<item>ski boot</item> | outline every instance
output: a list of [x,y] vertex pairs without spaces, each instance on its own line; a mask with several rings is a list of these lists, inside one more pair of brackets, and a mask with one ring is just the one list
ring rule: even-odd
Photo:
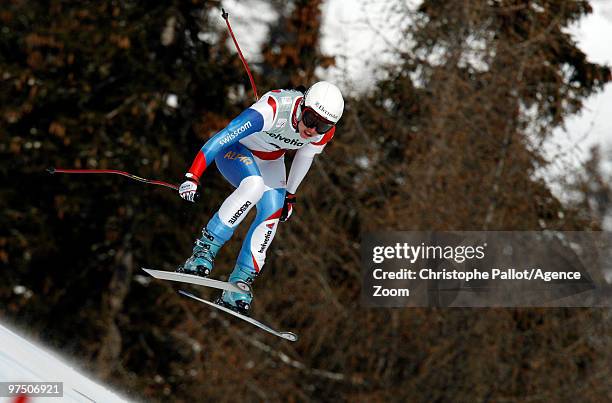
[[176,272],[196,275],[202,277],[208,277],[213,269],[215,257],[222,245],[222,243],[215,239],[215,236],[204,227],[202,231],[202,237],[196,240],[192,256],[188,258],[184,264],[179,266],[176,270]]
[[252,285],[255,279],[255,275],[250,268],[244,267],[237,265],[230,276],[229,281],[248,293],[240,293],[228,291],[225,290],[214,302],[215,303],[233,310],[243,315],[248,316],[252,304],[253,296]]

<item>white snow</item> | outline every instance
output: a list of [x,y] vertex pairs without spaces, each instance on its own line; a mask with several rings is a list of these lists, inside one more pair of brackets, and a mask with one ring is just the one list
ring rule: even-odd
[[[63,382],[63,398],[44,397],[28,398],[27,403],[40,402],[114,402],[129,402],[126,398],[94,381],[74,364],[70,364],[42,347],[26,339],[4,325],[0,324],[0,382]],[[0,403],[7,402],[14,402],[15,398],[0,397]]]
[[[569,119],[567,123],[567,134],[575,141],[586,135],[585,144],[578,144],[582,150],[586,150],[592,145],[597,143],[612,146],[612,104],[612,84],[607,84],[603,92],[589,98],[582,113]],[[612,1],[592,1],[594,13],[580,21],[571,31],[577,41],[579,46],[586,54],[590,62],[612,65],[612,46],[610,46],[610,38],[612,38]]]

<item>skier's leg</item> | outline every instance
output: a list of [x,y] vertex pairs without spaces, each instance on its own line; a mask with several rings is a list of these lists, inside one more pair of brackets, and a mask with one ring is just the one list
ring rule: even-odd
[[250,151],[240,144],[235,144],[219,154],[215,161],[219,170],[228,181],[236,187],[235,191],[227,198],[202,231],[202,237],[196,240],[192,256],[176,271],[204,276],[208,276],[213,268],[215,256],[224,243],[231,238],[235,229],[246,216],[252,207],[258,203],[265,191],[265,183]]
[[[229,281],[238,284],[242,283],[251,286],[255,278],[261,271],[265,262],[267,251],[276,233],[277,228],[285,197],[285,174],[284,159],[272,161],[257,161],[266,184],[266,190],[257,206],[257,214],[248,232],[239,255],[236,266],[230,276]],[[252,300],[252,294],[224,292],[222,298],[224,303],[233,307],[244,313],[249,310]]]

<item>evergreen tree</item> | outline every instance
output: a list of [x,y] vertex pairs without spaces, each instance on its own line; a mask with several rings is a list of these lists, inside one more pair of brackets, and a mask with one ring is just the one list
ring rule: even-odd
[[[263,276],[257,282],[256,316],[278,327],[294,329],[302,338],[295,346],[278,342],[178,296],[169,283],[153,282],[137,274],[140,265],[169,269],[188,256],[193,238],[231,189],[211,168],[203,179],[204,199],[189,206],[173,192],[111,176],[48,176],[43,170],[49,166],[120,169],[177,183],[204,141],[252,102],[240,61],[228,47],[227,35],[214,28],[218,2],[191,1],[156,4],[134,1],[10,2],[0,12],[0,154],[6,163],[1,166],[0,318],[27,323],[32,334],[80,360],[105,379],[147,401],[237,400],[456,401],[492,400],[603,401],[609,392],[610,321],[605,312],[592,309],[491,309],[485,310],[367,309],[360,306],[360,235],[370,230],[481,230],[598,229],[600,222],[587,213],[594,200],[604,206],[604,181],[585,191],[585,203],[564,206],[534,174],[546,162],[539,144],[611,76],[608,67],[589,63],[565,29],[591,10],[587,1],[533,0],[424,1],[414,14],[399,1],[395,9],[408,24],[386,77],[369,93],[349,98],[336,135],[300,187],[297,214],[279,229]],[[322,1],[272,2],[279,13],[263,50],[258,83],[263,90],[316,82],[316,70],[334,62],[319,50]],[[218,274],[229,273],[247,226],[242,227],[217,258]]]

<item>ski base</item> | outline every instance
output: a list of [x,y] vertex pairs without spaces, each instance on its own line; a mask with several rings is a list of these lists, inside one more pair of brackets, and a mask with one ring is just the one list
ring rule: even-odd
[[189,297],[198,301],[206,304],[223,311],[243,320],[256,326],[263,330],[268,332],[278,337],[294,342],[298,341],[298,336],[292,332],[280,331],[275,330],[268,326],[248,316],[241,314],[223,306],[219,305],[207,300],[198,297],[188,292],[179,289],[179,293],[185,296]]
[[240,288],[236,285],[232,283],[202,277],[195,275],[183,273],[179,273],[170,271],[154,270],[143,268],[141,269],[156,279],[166,280],[208,287],[240,293],[249,293],[251,288],[244,284],[244,289]]

